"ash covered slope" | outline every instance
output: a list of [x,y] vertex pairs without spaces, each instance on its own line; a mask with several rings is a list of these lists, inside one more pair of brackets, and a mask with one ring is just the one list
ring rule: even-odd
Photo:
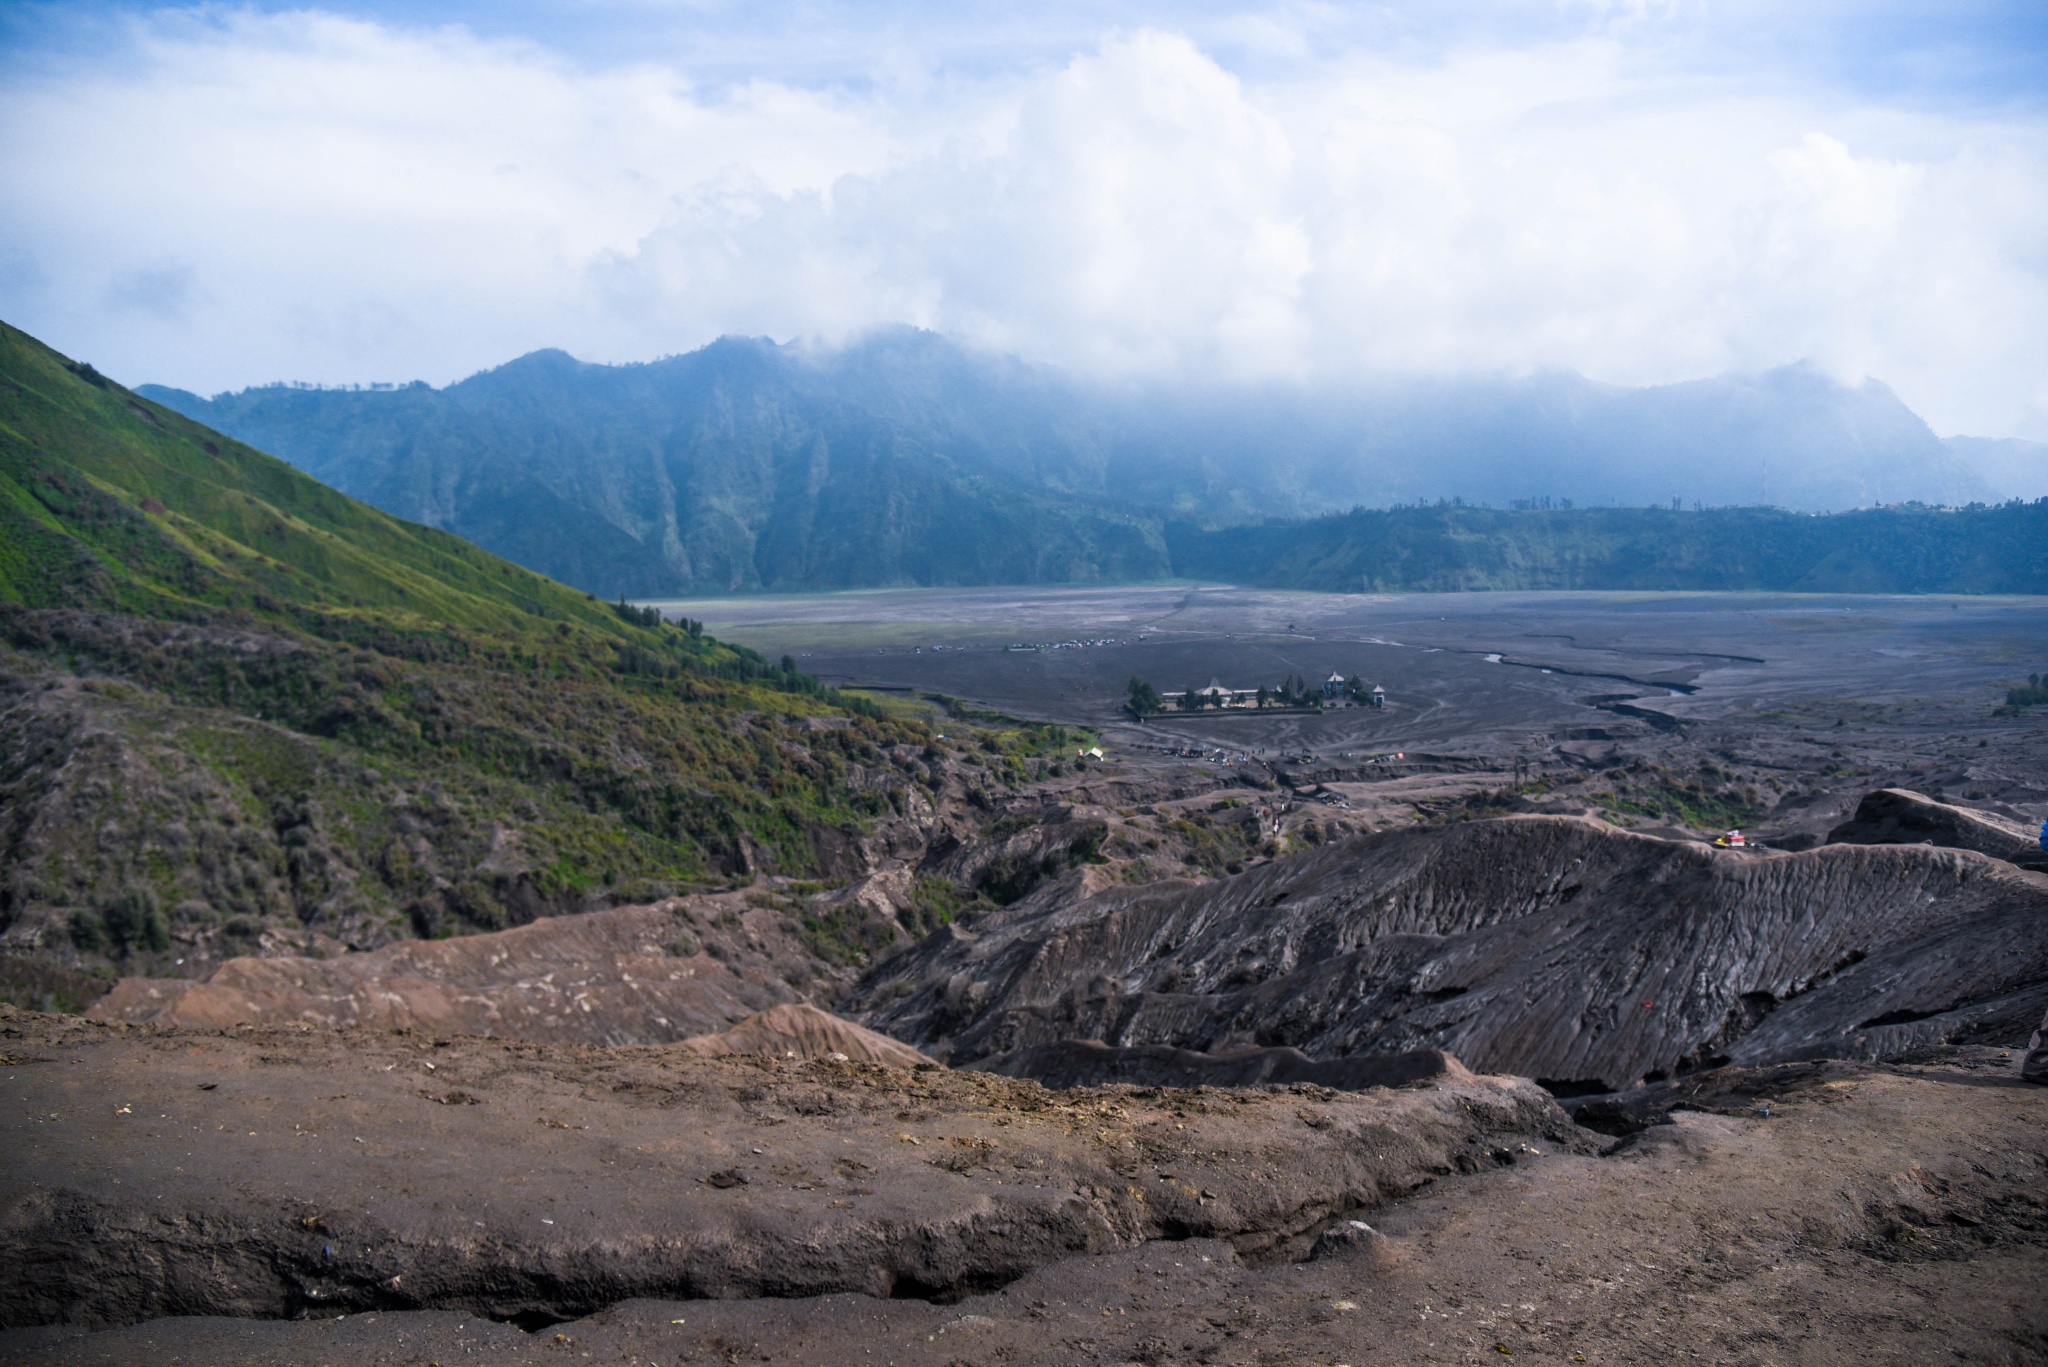
[[205,978],[125,978],[86,1011],[91,1019],[206,1029],[286,1023],[471,1034],[554,1044],[618,1045],[667,1043],[721,1031],[755,1012],[795,1000],[782,978],[809,966],[806,948],[781,929],[780,918],[727,895],[545,918],[509,930],[428,941],[408,941],[328,959],[237,957]]
[[864,981],[869,1024],[959,1065],[1069,1037],[1203,1049],[1290,1044],[1315,1057],[1444,1049],[1474,1068],[1602,1089],[1724,1061],[1753,1062],[1812,1056],[1890,1057],[1929,1041],[2022,1038],[2048,1002],[2048,879],[1972,852],[1921,847],[1828,846],[1798,854],[1751,855],[1633,835],[1579,817],[1514,817],[1441,828],[1396,830],[1273,863],[1213,884],[1109,891],[1076,900],[1069,882],[933,938]]
[[2024,867],[2039,869],[2048,858],[2039,843],[2038,832],[2004,817],[1943,802],[1906,789],[1881,789],[1864,796],[1851,820],[1835,827],[1827,836],[1831,843],[1864,844],[1924,844],[1971,850]]

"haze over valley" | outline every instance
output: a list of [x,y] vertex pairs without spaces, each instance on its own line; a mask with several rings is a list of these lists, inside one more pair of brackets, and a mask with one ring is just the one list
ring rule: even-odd
[[[389,512],[448,530],[601,596],[927,584],[1113,582],[1174,576],[1263,577],[1266,565],[1219,560],[1198,533],[1227,525],[1453,499],[1505,509],[1768,507],[1819,513],[1907,503],[1952,506],[2048,495],[2048,449],[2015,442],[1996,449],[1989,476],[1937,437],[1881,383],[1847,387],[1811,366],[1647,389],[1594,385],[1574,375],[1306,386],[1111,386],[971,350],[932,334],[894,328],[833,351],[736,338],[644,366],[589,366],[559,352],[540,352],[451,386],[338,391],[272,386],[205,398],[152,386],[140,392],[260,447]],[[1702,567],[1648,586],[2011,589],[2012,582],[1718,582]],[[1374,587],[1488,587],[1382,579]]]

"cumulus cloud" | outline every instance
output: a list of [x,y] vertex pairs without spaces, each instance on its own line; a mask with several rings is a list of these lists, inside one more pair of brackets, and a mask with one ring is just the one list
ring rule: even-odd
[[1091,35],[1051,55],[944,70],[899,34],[874,45],[869,79],[801,82],[768,72],[704,81],[685,56],[592,65],[538,44],[312,13],[161,14],[132,20],[109,58],[56,58],[17,68],[0,92],[0,256],[35,263],[35,286],[4,302],[6,315],[126,377],[213,388],[277,378],[445,380],[541,345],[615,361],[686,349],[727,331],[837,340],[879,323],[910,322],[1090,374],[1342,381],[1366,373],[1564,367],[1631,384],[1813,360],[1847,377],[1881,376],[1941,429],[2048,437],[2048,129],[2037,115],[1873,98],[1807,82],[1705,75],[1672,62],[1670,32],[1692,6],[1588,3],[1579,28],[1490,43],[1463,33],[1426,51],[1346,39],[1320,7],[1249,9],[1200,26],[1157,22]]

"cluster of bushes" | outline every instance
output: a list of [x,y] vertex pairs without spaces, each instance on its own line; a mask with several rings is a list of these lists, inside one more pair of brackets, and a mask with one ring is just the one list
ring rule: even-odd
[[2027,685],[2007,690],[2006,705],[2017,708],[2048,705],[2048,683],[2039,673],[2029,673]]
[[1164,711],[1164,701],[1155,687],[1149,682],[1134,675],[1129,681],[1126,708],[1138,719]]
[[919,879],[913,891],[911,906],[898,916],[911,935],[920,939],[945,926],[994,907],[995,903],[981,892],[963,887],[942,878],[928,877]]
[[1241,872],[1246,862],[1260,854],[1278,852],[1262,849],[1264,837],[1258,818],[1249,812],[1218,817],[1223,808],[1219,805],[1208,814],[1194,813],[1167,823],[1165,829],[1185,842],[1183,862],[1197,867],[1214,876]]
[[104,971],[84,972],[26,954],[0,954],[0,1000],[21,1008],[46,1012],[78,1013],[104,994],[112,984],[112,976]]
[[108,953],[120,958],[139,950],[163,953],[170,945],[170,926],[154,893],[146,888],[137,887],[128,889],[103,902],[95,909],[84,909],[74,912],[70,925],[72,941],[80,950],[90,953]]
[[1695,830],[1716,830],[1750,825],[1768,809],[1765,798],[1752,787],[1735,788],[1731,783],[1717,781],[1726,777],[1725,773],[1709,765],[1702,768],[1700,777],[1688,780],[1655,764],[1637,765],[1634,771],[1610,770],[1605,776],[1616,784],[1612,790],[1589,793],[1590,802],[1616,817],[1669,821]]

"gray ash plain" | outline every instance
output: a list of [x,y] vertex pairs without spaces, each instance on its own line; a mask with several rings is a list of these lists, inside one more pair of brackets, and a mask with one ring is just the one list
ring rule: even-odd
[[[2048,664],[2048,600],[2034,598],[1565,593],[1339,596],[1195,584],[1077,589],[963,589],[700,600],[670,605],[728,637],[782,655],[835,683],[947,696],[1019,717],[1082,724],[1100,731],[1115,758],[1141,767],[1184,762],[1183,749],[1246,755],[1292,787],[1337,793],[1370,826],[1415,819],[1477,794],[1511,792],[1523,809],[1603,811],[1635,829],[1709,830],[1708,817],[1756,823],[1793,842],[1822,834],[1872,788],[1903,785],[2033,822],[2048,814],[2048,731],[2039,715],[2002,713],[2005,691]],[[1128,679],[1138,675],[1169,694],[1210,681],[1247,689],[1296,675],[1315,682],[1334,672],[1386,688],[1387,708],[1341,707],[1318,713],[1173,715],[1139,726],[1121,708]],[[1755,800],[1715,805],[1593,795],[1603,771],[1652,767],[1692,784],[1705,765],[1717,791],[1757,787]]]

